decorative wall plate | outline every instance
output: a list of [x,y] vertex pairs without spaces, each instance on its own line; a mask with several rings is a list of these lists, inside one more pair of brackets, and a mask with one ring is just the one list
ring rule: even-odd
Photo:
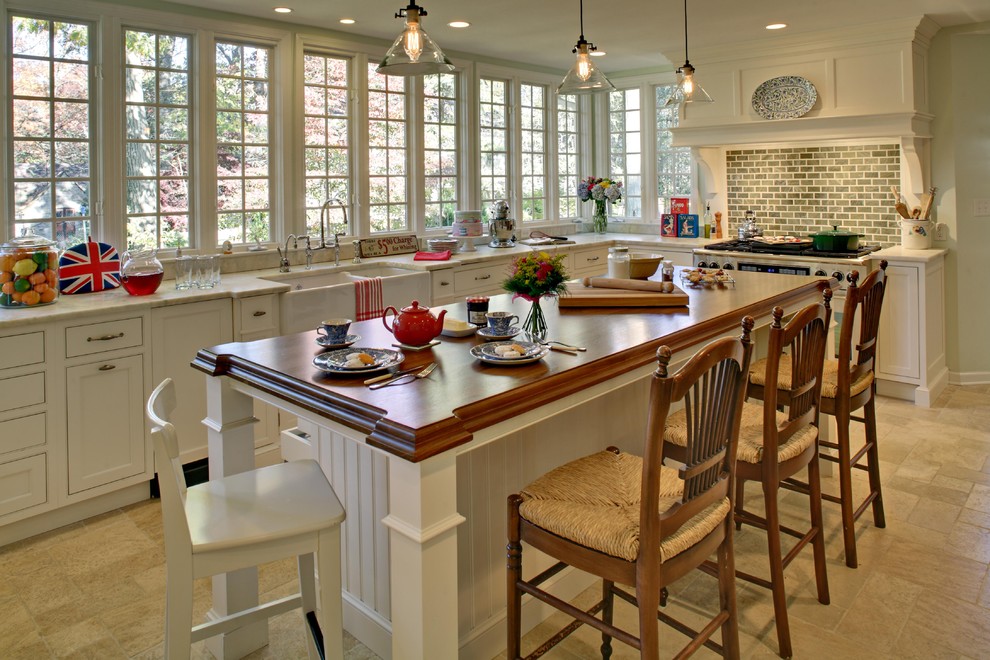
[[781,76],[766,81],[757,87],[752,96],[752,105],[755,111],[764,119],[784,119],[801,117],[811,110],[817,99],[817,91],[814,85],[808,80],[799,76]]

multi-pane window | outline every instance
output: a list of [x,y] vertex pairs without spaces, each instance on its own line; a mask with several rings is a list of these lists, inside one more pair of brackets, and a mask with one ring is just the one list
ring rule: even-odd
[[425,228],[430,229],[449,226],[453,223],[458,198],[458,82],[456,74],[442,73],[425,75],[423,79],[424,93],[423,108],[424,142],[423,166],[425,210]]
[[18,16],[11,16],[9,56],[12,99],[11,171],[13,176],[13,236],[31,232],[55,240],[63,246],[82,241],[91,233],[92,215],[91,187],[93,182],[91,168],[91,39],[89,26],[76,23]]
[[216,42],[216,102],[218,242],[244,243],[271,240],[271,156],[270,138],[272,123],[269,101],[271,78],[272,50],[267,47],[225,42]]
[[480,150],[481,200],[483,207],[488,208],[494,201],[506,199],[508,192],[508,85],[506,81],[482,78],[480,82],[479,104],[480,108]]
[[666,107],[667,100],[676,88],[672,85],[656,87],[656,121],[657,195],[657,214],[669,213],[671,197],[683,197],[690,196],[692,192],[691,177],[690,147],[672,147],[672,134],[670,130],[678,125],[678,114],[676,106]]
[[368,64],[368,179],[370,224],[372,232],[383,232],[407,229],[410,225],[408,221],[407,128],[406,77],[377,74],[376,64]]
[[329,227],[324,228],[324,233],[349,233],[351,229],[344,224],[345,213],[340,206],[349,207],[351,161],[349,83],[349,60],[307,52],[304,56],[304,124],[305,160],[305,197],[307,232],[312,236],[320,236],[321,213],[326,202]]
[[190,241],[190,75],[190,40],[185,36],[127,29],[124,34],[125,69],[124,73],[125,155],[124,171],[126,190],[127,246],[162,247],[188,246]]
[[546,153],[546,86],[523,83],[520,87],[520,110],[522,197],[522,221],[544,220],[546,216],[546,173],[545,169]]
[[624,217],[637,218],[642,216],[642,153],[640,119],[640,92],[638,88],[614,91],[609,94],[609,137],[610,177],[623,182]]
[[578,180],[578,96],[566,95],[557,95],[557,171],[558,219],[576,218],[578,214],[577,184]]

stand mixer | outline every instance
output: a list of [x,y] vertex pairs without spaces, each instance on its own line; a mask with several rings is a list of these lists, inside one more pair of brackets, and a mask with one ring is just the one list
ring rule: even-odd
[[492,239],[488,246],[494,248],[510,248],[515,247],[514,235],[515,223],[513,219],[508,218],[509,206],[504,200],[499,200],[493,204],[490,211],[492,217],[490,222],[489,229]]

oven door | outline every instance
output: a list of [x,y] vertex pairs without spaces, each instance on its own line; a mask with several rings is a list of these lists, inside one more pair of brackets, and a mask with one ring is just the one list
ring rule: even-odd
[[796,275],[812,275],[811,267],[807,266],[784,264],[777,264],[753,262],[739,261],[737,267],[739,271],[779,274]]

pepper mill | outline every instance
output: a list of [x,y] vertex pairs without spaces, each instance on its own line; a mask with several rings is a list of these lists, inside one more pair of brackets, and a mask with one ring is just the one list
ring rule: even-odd
[[721,224],[722,220],[722,212],[715,212],[715,225],[714,238],[721,238],[723,237]]

